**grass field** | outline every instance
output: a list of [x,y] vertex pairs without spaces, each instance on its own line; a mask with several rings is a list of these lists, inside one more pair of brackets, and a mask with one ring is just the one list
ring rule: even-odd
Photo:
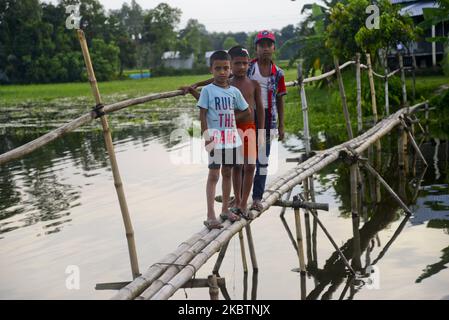
[[[73,99],[75,104],[78,98],[93,99],[89,83],[78,83],[23,85],[0,86],[0,108],[15,105],[32,105],[36,102],[43,106],[47,102],[59,99]],[[163,77],[137,80],[127,80],[104,82],[99,82],[99,88],[106,104],[127,98],[136,97],[152,93],[175,90],[180,86],[189,84],[206,79],[211,76],[206,74],[191,76]],[[321,89],[311,85],[306,88],[309,107],[311,127],[316,130],[326,129],[344,125],[342,110],[338,88],[334,82],[330,87],[326,85]],[[289,88],[289,93],[286,99],[286,130],[292,132],[298,132],[302,127],[302,118],[299,106],[299,97],[297,88]],[[443,76],[432,76],[428,77],[418,77],[416,83],[416,100],[427,99],[439,87],[444,84],[449,84],[449,80]],[[355,114],[355,79],[352,68],[343,73],[350,114]],[[379,115],[383,112],[384,100],[382,90],[382,83],[379,79],[377,83],[379,88],[378,101]],[[364,101],[370,101],[369,94],[369,88],[366,73],[364,73],[363,84]],[[296,68],[285,70],[286,82],[296,79]],[[371,106],[368,102],[363,105],[365,116],[369,116]],[[407,82],[409,98],[411,95],[411,79],[407,78]],[[398,87],[399,78],[396,78],[396,92]],[[394,110],[395,101],[394,97],[391,101]],[[355,125],[355,117],[351,118]],[[401,95],[397,91],[396,97]],[[169,99],[163,103],[169,103]]]

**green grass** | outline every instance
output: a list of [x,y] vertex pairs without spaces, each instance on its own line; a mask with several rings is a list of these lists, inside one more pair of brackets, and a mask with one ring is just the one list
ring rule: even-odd
[[[336,130],[345,134],[345,121],[342,109],[340,96],[336,82],[332,82],[331,87],[326,86],[319,88],[312,86],[306,86],[306,94],[308,102],[309,114],[309,121],[312,133],[325,130]],[[300,107],[300,98],[297,88],[289,88],[289,93],[286,98],[285,119],[286,131],[291,132],[298,132],[303,129],[303,122],[302,113]],[[449,84],[447,77],[441,76],[432,76],[428,77],[416,77],[416,87],[415,102],[429,99],[440,86],[445,84]],[[354,132],[356,128],[356,89],[355,77],[352,76],[352,71],[348,70],[343,75],[349,111]],[[370,98],[369,85],[366,72],[362,78],[362,105],[363,115],[365,119],[372,114]],[[400,80],[397,78],[391,81],[394,82],[390,88],[390,109],[393,111],[397,109],[400,103],[401,92],[400,85]],[[384,105],[383,82],[376,80],[377,102],[378,114],[381,116],[384,112]],[[406,79],[408,99],[411,100],[411,90],[412,79]]]
[[[78,83],[47,84],[25,85],[14,85],[0,86],[0,106],[20,103],[26,101],[49,101],[62,98],[89,97],[92,95],[89,83],[83,83]],[[102,96],[115,95],[125,95],[129,97],[136,97],[151,93],[176,90],[179,86],[191,84],[201,80],[207,79],[210,75],[196,75],[194,76],[162,77],[137,80],[127,80],[104,82],[98,82],[99,89]]]
[[[0,108],[15,105],[29,105],[38,104],[43,105],[54,100],[65,98],[76,104],[79,99],[93,99],[89,83],[79,83],[24,85],[0,86]],[[104,82],[99,82],[99,88],[105,103],[109,103],[128,98],[141,96],[151,93],[176,90],[179,86],[191,84],[198,81],[207,79],[211,75],[203,75],[167,77],[161,77],[137,80],[127,80]],[[318,131],[344,128],[344,120],[338,88],[336,82],[332,82],[331,86],[325,85],[321,89],[310,85],[306,87],[309,110],[309,119],[312,131]],[[299,132],[302,128],[302,114],[300,110],[300,100],[297,88],[289,88],[286,100],[285,116],[286,122],[286,130],[290,132]],[[444,84],[449,84],[449,80],[442,76],[432,76],[428,77],[417,77],[416,84],[416,101],[428,99],[437,88]],[[355,79],[352,69],[348,69],[343,75],[351,118],[354,129],[356,124],[355,98],[356,100]],[[371,116],[371,107],[367,74],[363,73],[362,89],[363,95],[363,107],[364,116]],[[390,99],[392,106],[392,110],[399,105],[400,97],[400,82],[398,77],[392,81],[391,95]],[[383,87],[381,80],[376,80],[378,93],[378,114],[382,114],[384,108]],[[285,69],[286,81],[296,80],[296,68]],[[409,98],[411,97],[411,79],[407,78],[407,90]],[[171,100],[164,100],[164,104],[169,104]]]

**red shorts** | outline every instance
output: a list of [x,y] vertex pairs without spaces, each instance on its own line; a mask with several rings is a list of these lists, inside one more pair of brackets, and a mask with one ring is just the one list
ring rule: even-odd
[[256,128],[256,124],[253,122],[243,123],[237,124],[237,128],[240,136],[243,143],[243,155],[246,163],[252,164],[256,164],[257,154],[257,149]]

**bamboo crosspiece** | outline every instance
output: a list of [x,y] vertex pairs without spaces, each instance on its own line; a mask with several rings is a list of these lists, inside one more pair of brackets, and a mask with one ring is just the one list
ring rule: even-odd
[[[302,231],[301,220],[300,215],[299,208],[295,207],[294,210],[295,222],[296,232],[296,236],[298,251],[297,251],[299,263],[299,270],[301,274],[305,274],[306,270],[304,253],[304,249]],[[299,198],[300,197],[296,196],[295,196],[293,200],[298,202]]]
[[[111,133],[106,115],[100,117],[103,129],[103,134],[113,173],[114,183],[120,206],[125,227],[127,240],[132,273],[134,279],[140,275],[138,264],[133,228],[129,213],[123,186],[119,170],[112,140]],[[83,30],[77,30],[77,32],[81,47],[93,95],[97,106],[101,106],[102,102],[90,56]]]

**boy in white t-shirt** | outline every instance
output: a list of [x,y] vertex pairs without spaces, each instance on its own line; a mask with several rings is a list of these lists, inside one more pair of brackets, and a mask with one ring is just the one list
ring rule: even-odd
[[217,219],[215,214],[214,205],[215,191],[220,175],[220,167],[222,178],[222,193],[223,197],[221,219],[228,219],[232,222],[239,220],[241,217],[229,211],[229,201],[232,183],[231,176],[233,166],[244,163],[239,149],[242,143],[236,127],[235,115],[234,110],[249,112],[248,105],[241,93],[237,88],[230,86],[228,80],[231,70],[230,63],[231,59],[228,53],[224,51],[217,51],[210,57],[211,71],[214,81],[202,89],[198,104],[200,110],[201,130],[202,134],[205,139],[205,146],[206,150],[209,154],[209,171],[206,189],[207,201],[207,220],[203,223],[210,229],[219,229],[223,227]]

